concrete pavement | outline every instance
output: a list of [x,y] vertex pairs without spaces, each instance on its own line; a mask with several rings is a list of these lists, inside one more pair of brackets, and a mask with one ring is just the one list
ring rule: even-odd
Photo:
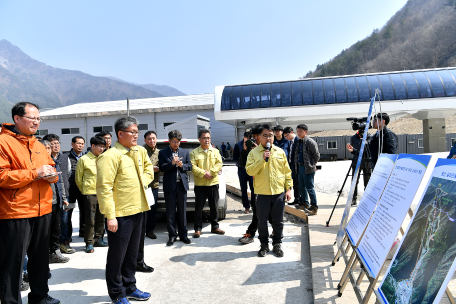
[[[241,213],[242,205],[238,197],[229,194],[227,218],[220,222],[220,228],[226,231],[225,236],[210,234],[210,225],[206,220],[201,238],[192,240],[191,246],[177,241],[171,248],[164,245],[168,239],[165,220],[159,221],[156,231],[158,239],[154,240],[146,238],[145,262],[156,269],[153,273],[137,273],[137,287],[142,290],[152,292],[152,297],[147,303],[300,303],[313,303],[312,278],[307,228],[303,223],[292,217],[285,223],[283,249],[285,254],[284,258],[278,258],[271,252],[264,258],[257,257],[260,243],[256,237],[254,244],[240,245],[238,239],[245,231],[253,215]],[[83,239],[78,237],[77,226],[74,233],[72,247],[78,251],[69,256],[70,262],[63,264],[50,264],[52,277],[49,281],[50,295],[61,300],[65,304],[110,303],[104,277],[107,248],[95,248],[95,252],[91,254],[85,253]],[[188,213],[189,237],[193,232],[193,213]],[[26,292],[22,292],[23,303],[27,303]],[[74,212],[73,219],[78,218],[78,212]]]

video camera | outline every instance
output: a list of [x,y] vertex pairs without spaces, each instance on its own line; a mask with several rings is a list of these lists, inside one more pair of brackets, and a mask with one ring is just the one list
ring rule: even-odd
[[247,148],[247,149],[251,149],[254,143],[255,144],[256,144],[256,140],[252,138],[249,138],[245,143],[245,144]]
[[[366,126],[367,118],[368,117],[358,118],[354,117],[350,117],[345,120],[350,121],[351,121],[352,127],[353,130],[356,131],[364,132]],[[372,128],[372,126],[370,123],[369,128]]]

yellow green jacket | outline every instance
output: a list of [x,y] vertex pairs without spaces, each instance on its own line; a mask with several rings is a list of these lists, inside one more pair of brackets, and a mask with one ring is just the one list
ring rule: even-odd
[[271,155],[267,163],[264,159],[263,156],[265,149],[261,144],[248,154],[247,162],[245,167],[247,174],[254,177],[254,184],[255,194],[268,195],[273,195],[280,194],[289,189],[293,186],[293,183],[291,175],[291,170],[288,163],[286,155],[282,149],[272,145],[271,150]]
[[140,146],[134,146],[129,150],[116,141],[113,148],[109,149],[98,157],[97,164],[97,197],[100,208],[100,212],[105,215],[107,219],[112,219],[132,215],[149,210],[149,207],[146,196],[145,191],[153,179],[154,171],[146,150]]
[[[218,172],[221,170],[223,165],[220,153],[218,150],[210,146],[208,149],[207,153],[199,146],[190,153],[190,157],[192,165],[192,173],[194,178],[194,182],[196,186],[210,186],[214,185],[219,184]],[[203,178],[205,171],[209,171],[213,179],[210,180]]]
[[96,164],[97,158],[91,151],[89,153],[83,156],[78,160],[75,175],[75,181],[77,186],[83,195],[96,195],[97,193],[96,189],[97,175],[97,169]]

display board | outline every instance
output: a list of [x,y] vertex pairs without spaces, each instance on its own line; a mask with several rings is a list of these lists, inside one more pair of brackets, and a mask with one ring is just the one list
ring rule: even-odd
[[399,248],[390,265],[377,291],[380,300],[384,303],[439,303],[456,267],[456,164],[456,160],[446,159],[438,159],[427,186]]
[[359,151],[357,163],[353,176],[351,187],[349,193],[344,211],[336,238],[337,247],[341,248],[342,244],[345,234],[345,229],[348,222],[348,216],[349,218],[351,204],[355,188],[358,182],[359,172],[363,156],[367,138],[373,106],[377,93],[371,99],[371,100],[367,118],[366,119],[363,137]]
[[368,225],[356,251],[371,277],[377,278],[389,251],[401,226],[418,188],[424,175],[431,157],[432,156],[426,155],[400,154],[379,202],[377,208]]
[[347,224],[346,231],[348,237],[353,245],[357,246],[368,223],[378,203],[394,167],[397,156],[396,154],[381,154],[377,162],[368,184],[365,190],[358,206]]

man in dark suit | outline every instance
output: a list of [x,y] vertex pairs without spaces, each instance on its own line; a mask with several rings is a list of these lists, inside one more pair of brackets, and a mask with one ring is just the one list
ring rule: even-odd
[[291,205],[295,205],[300,203],[300,193],[298,175],[295,169],[294,158],[295,160],[295,150],[296,152],[295,146],[296,148],[299,142],[299,138],[294,133],[293,128],[289,127],[286,127],[283,132],[283,137],[289,140],[290,142],[288,153],[288,159],[290,167],[292,171],[292,175],[294,195],[294,201],[288,204]]
[[[173,245],[179,235],[180,240],[189,245],[191,242],[187,235],[186,205],[187,197],[187,192],[189,189],[187,171],[191,171],[192,167],[189,152],[185,149],[179,149],[180,142],[182,138],[182,134],[178,130],[173,130],[168,133],[170,147],[159,151],[159,170],[164,173],[163,188],[165,198],[167,222],[167,228],[169,235],[169,239],[166,245],[169,246]],[[177,219],[178,233],[176,233],[176,206],[177,208]]]

